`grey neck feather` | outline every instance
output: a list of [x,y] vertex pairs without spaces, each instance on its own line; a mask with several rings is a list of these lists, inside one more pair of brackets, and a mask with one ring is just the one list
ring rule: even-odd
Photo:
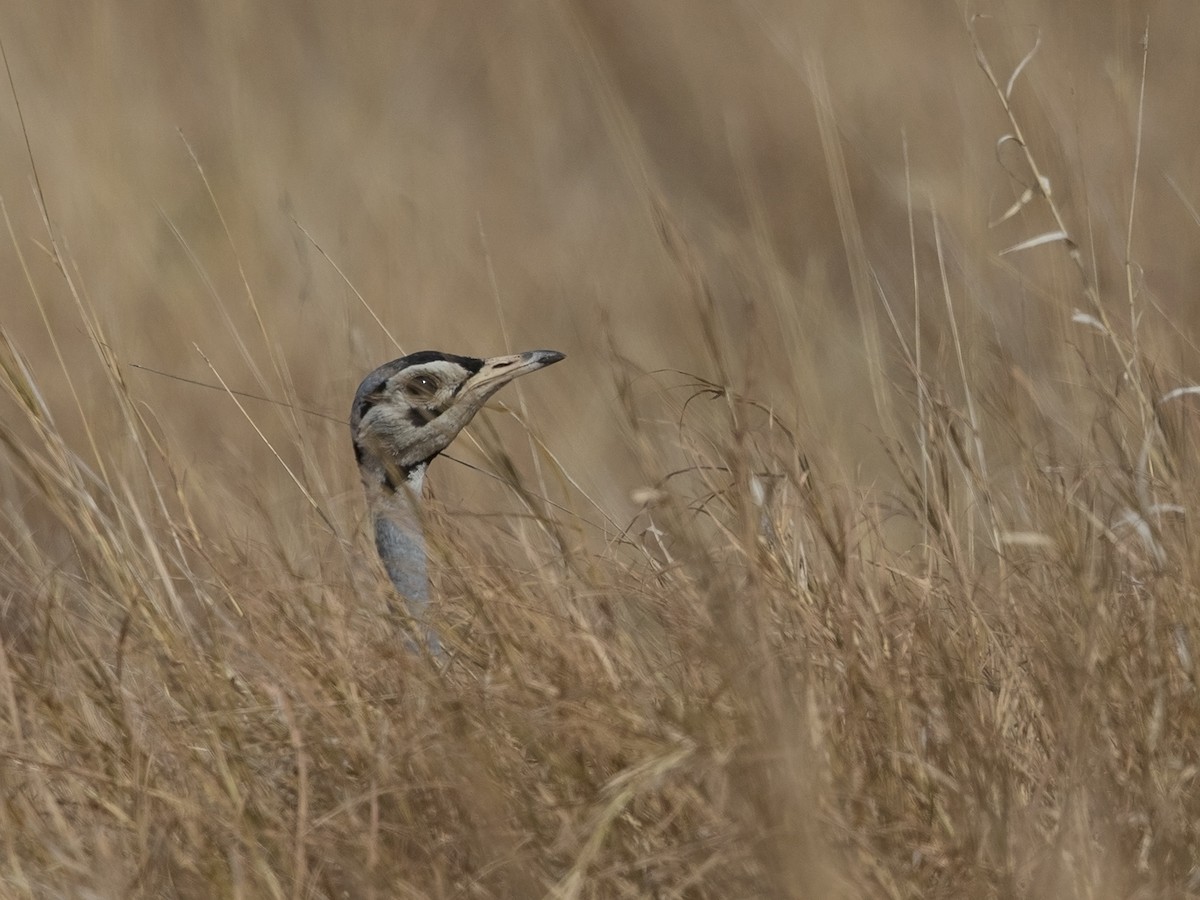
[[441,651],[436,633],[427,624],[430,599],[426,545],[420,511],[420,499],[426,464],[420,464],[410,471],[407,478],[393,490],[388,489],[382,466],[364,465],[363,479],[373,520],[376,548],[390,579],[404,602],[408,613],[425,631],[427,647],[436,655]]

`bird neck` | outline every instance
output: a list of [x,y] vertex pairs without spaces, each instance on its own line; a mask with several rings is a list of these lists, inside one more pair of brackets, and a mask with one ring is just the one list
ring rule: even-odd
[[426,647],[436,656],[441,651],[437,633],[428,624],[430,593],[427,565],[427,556],[420,502],[427,462],[422,462],[410,467],[400,468],[372,454],[359,452],[360,472],[373,525],[376,548],[387,572],[408,613],[419,625],[424,634]]
[[376,460],[363,460],[362,478],[373,523],[377,550],[390,578],[398,591],[408,602],[410,611],[416,614],[428,603],[429,594],[424,533],[421,517],[420,500],[426,466],[420,465],[403,472]]
[[390,579],[398,592],[405,601],[411,614],[419,618],[427,608],[429,601],[429,587],[424,536],[418,516],[395,515],[392,511],[380,509],[374,513],[374,531],[376,547]]

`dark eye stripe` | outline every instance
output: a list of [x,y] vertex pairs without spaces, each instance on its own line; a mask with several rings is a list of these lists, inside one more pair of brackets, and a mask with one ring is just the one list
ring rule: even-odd
[[484,360],[478,358],[461,356],[435,351],[419,351],[394,361],[397,366],[397,371],[414,366],[441,361],[450,362],[460,366],[472,374],[479,372],[484,364]]

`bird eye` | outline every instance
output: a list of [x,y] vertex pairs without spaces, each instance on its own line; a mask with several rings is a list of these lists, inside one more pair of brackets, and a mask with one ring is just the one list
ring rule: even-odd
[[408,382],[408,388],[411,393],[420,397],[429,397],[436,393],[440,385],[437,379],[431,376],[422,374],[414,377]]

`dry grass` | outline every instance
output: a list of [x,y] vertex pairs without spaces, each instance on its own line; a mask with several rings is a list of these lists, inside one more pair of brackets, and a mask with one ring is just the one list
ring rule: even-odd
[[[1196,371],[1197,63],[1193,4],[1157,3],[1145,56],[1138,4],[1008,3],[969,29],[960,10],[655,1],[632,4],[493,3],[472,14],[422,2],[347,12],[342,4],[98,4],[66,14],[44,4],[10,5],[0,24],[25,122],[5,104],[0,190],[9,227],[0,367],[0,897],[1185,897],[1200,894],[1200,707],[1197,703],[1200,567],[1190,526],[1200,508]],[[453,656],[445,666],[406,651],[369,543],[342,415],[360,375],[397,352],[374,316],[404,345],[482,354],[547,345],[569,361],[513,386],[453,449],[431,474],[437,613]],[[154,375],[134,364],[280,399],[268,405]]]

